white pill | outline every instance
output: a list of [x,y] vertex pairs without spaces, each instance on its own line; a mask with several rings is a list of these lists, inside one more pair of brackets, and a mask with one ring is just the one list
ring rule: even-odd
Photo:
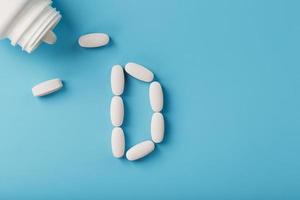
[[125,70],[127,73],[135,78],[145,82],[151,82],[153,80],[154,76],[154,75],[150,70],[143,66],[135,63],[129,63],[125,65]]
[[123,68],[119,65],[114,65],[111,72],[111,85],[112,91],[114,95],[121,95],[123,93],[124,89],[125,80],[124,77],[124,73]]
[[55,44],[57,40],[57,38],[54,32],[50,31],[44,36],[43,40],[44,42],[51,45],[51,44]]
[[161,143],[163,141],[164,137],[164,131],[165,127],[164,122],[164,118],[162,114],[160,113],[155,113],[152,115],[151,126],[151,137],[153,141],[153,142],[157,143]]
[[79,45],[82,47],[88,48],[92,48],[104,46],[108,44],[110,40],[109,36],[107,34],[101,33],[90,33],[92,34],[87,34],[80,37],[79,40]]
[[53,79],[51,80],[50,80],[40,83],[32,88],[33,97],[34,96],[44,96],[50,94],[59,90],[63,87],[63,84],[61,80],[59,79]]
[[151,107],[154,112],[160,112],[163,108],[164,101],[162,88],[160,83],[158,82],[152,82],[150,85],[149,89],[149,93],[150,103]]
[[123,128],[115,127],[112,132],[111,141],[112,148],[112,152],[114,157],[119,158],[123,157],[125,150],[125,140],[124,133],[122,129]]
[[152,152],[154,150],[155,146],[153,142],[148,140],[140,143],[132,147],[126,152],[126,156],[128,160],[132,161],[140,159],[146,156]]
[[110,110],[111,117],[111,121],[113,126],[121,126],[123,122],[124,114],[124,106],[122,98],[118,96],[114,96],[111,101]]

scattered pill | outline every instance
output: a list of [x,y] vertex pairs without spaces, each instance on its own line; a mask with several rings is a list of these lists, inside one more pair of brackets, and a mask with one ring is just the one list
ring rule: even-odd
[[164,101],[163,97],[163,93],[161,85],[159,82],[152,82],[150,85],[149,89],[149,93],[150,103],[151,107],[154,112],[160,112],[163,108]]
[[109,36],[107,34],[101,33],[90,33],[92,34],[87,34],[80,37],[79,40],[79,45],[82,47],[88,48],[92,48],[104,46],[108,44],[110,40]]
[[124,73],[123,68],[119,65],[114,65],[111,72],[111,83],[112,91],[114,95],[121,95],[123,93],[124,89],[125,80],[124,77]]
[[122,98],[118,96],[114,96],[111,101],[110,111],[111,117],[111,121],[113,126],[117,126],[117,127],[122,125],[124,117],[124,106]]
[[164,122],[164,118],[162,114],[160,113],[153,113],[151,123],[151,137],[153,141],[153,142],[157,143],[161,143],[163,141],[164,137],[164,131],[165,127]]
[[57,79],[53,79],[51,80],[50,80],[40,83],[32,88],[33,97],[34,96],[44,96],[50,94],[59,90],[63,87],[63,84],[61,80]]
[[125,150],[125,139],[123,129],[119,127],[115,127],[112,132],[111,141],[112,148],[112,152],[114,157],[119,158],[123,157]]
[[130,75],[142,81],[147,82],[151,82],[153,80],[154,76],[154,75],[150,70],[145,67],[135,63],[127,63],[125,67],[125,71]]
[[132,161],[140,159],[146,156],[152,152],[154,150],[155,146],[153,142],[148,140],[140,143],[132,147],[126,152],[126,156],[128,160]]

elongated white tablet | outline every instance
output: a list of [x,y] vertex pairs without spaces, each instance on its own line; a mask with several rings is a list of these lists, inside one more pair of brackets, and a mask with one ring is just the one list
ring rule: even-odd
[[119,158],[123,157],[125,150],[125,139],[123,129],[119,127],[115,127],[112,132],[111,140],[112,152],[114,157]]
[[143,66],[135,63],[127,63],[125,67],[125,71],[130,75],[139,80],[146,82],[151,82],[153,80],[154,76],[154,75],[150,70]]
[[90,33],[92,34],[87,34],[80,37],[78,42],[81,47],[90,48],[94,48],[104,46],[108,44],[110,40],[109,36],[107,34],[103,33]]
[[112,91],[114,95],[121,95],[123,93],[124,89],[125,80],[124,77],[124,73],[123,68],[119,65],[114,65],[111,72],[111,85]]
[[117,126],[117,127],[122,125],[124,117],[124,106],[122,98],[118,96],[114,96],[111,101],[110,111],[111,117],[111,121],[113,126]]
[[155,146],[153,142],[148,140],[140,143],[132,147],[126,152],[126,156],[128,160],[132,161],[140,159],[146,156],[152,152],[154,150]]
[[32,88],[33,97],[34,96],[44,96],[50,94],[59,90],[63,87],[63,84],[61,80],[59,79],[53,79],[51,80],[50,80],[40,83]]
[[161,143],[163,141],[164,137],[164,129],[165,131],[164,119],[163,115],[160,113],[155,113],[152,115],[151,126],[151,137],[153,142],[157,143]]
[[154,112],[160,112],[163,108],[164,101],[163,97],[163,93],[161,85],[159,82],[152,82],[150,85],[149,89],[149,93],[150,103],[151,107]]

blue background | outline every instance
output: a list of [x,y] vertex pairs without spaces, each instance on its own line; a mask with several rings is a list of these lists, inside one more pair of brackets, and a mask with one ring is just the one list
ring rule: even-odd
[[[300,40],[300,1],[292,0],[152,0],[63,0],[53,3],[63,14],[63,19],[55,31],[58,36],[58,43],[53,46],[42,45],[37,51],[30,55],[10,46],[8,41],[2,41],[0,47],[0,90],[1,94],[0,115],[0,200],[39,199],[73,200],[98,199],[152,199],[158,197],[167,199],[300,199],[300,58],[299,54]],[[125,65],[130,60],[149,67],[163,86],[165,94],[166,141],[156,147],[154,154],[138,162],[130,162],[125,159],[118,160],[112,157],[110,144],[111,128],[109,109],[111,96],[110,81],[110,69],[115,64]],[[126,136],[127,148],[139,142],[150,138],[150,125],[151,111],[148,98],[148,85],[127,76],[125,97],[126,111],[124,128]],[[91,32],[107,32],[113,40],[108,47],[90,50],[81,48],[76,44],[79,35]],[[59,92],[44,98],[32,98],[31,87],[40,82],[57,77],[65,82],[65,88]]]

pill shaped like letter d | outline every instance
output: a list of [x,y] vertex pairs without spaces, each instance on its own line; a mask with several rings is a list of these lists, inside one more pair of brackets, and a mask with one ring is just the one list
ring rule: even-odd
[[149,89],[149,93],[150,103],[151,107],[154,112],[160,112],[163,108],[164,101],[163,97],[163,93],[162,88],[159,82],[152,82],[150,85]]
[[154,76],[154,75],[150,70],[143,66],[135,63],[127,63],[125,67],[125,71],[130,75],[139,80],[146,82],[151,82],[153,80]]
[[124,89],[125,80],[124,77],[124,73],[123,68],[119,65],[114,65],[111,71],[111,85],[112,91],[114,95],[121,95],[123,93]]
[[63,84],[61,80],[59,79],[54,79],[50,80],[40,83],[32,88],[33,97],[34,96],[44,96],[57,91],[63,87]]
[[111,121],[113,126],[121,126],[123,122],[124,114],[124,106],[122,98],[118,96],[114,96],[111,101],[110,110],[111,117]]
[[148,140],[149,141],[140,142],[142,143],[137,144],[129,149],[126,153],[126,156],[129,161],[132,161],[140,159],[148,155],[149,154],[154,150],[155,146],[153,142]]
[[151,137],[153,142],[157,143],[161,143],[163,141],[164,137],[164,131],[165,127],[164,122],[164,118],[162,114],[160,113],[155,113],[152,115],[151,126]]
[[114,157],[119,158],[123,157],[125,149],[125,139],[123,129],[119,127],[115,127],[112,132],[111,140],[112,152]]

